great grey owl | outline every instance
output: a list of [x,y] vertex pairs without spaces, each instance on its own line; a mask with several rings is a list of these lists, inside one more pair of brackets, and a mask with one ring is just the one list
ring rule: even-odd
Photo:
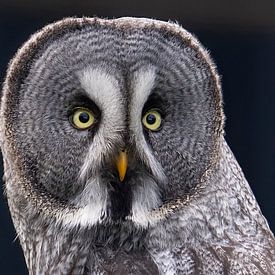
[[245,178],[238,164],[224,139],[223,127],[224,121],[220,81],[214,65],[207,52],[192,35],[176,24],[147,19],[125,18],[110,20],[94,18],[69,18],[47,26],[30,38],[17,53],[10,64],[4,84],[1,105],[1,146],[4,159],[4,169],[5,189],[12,218],[22,246],[30,274],[241,274],[274,274],[274,238]]

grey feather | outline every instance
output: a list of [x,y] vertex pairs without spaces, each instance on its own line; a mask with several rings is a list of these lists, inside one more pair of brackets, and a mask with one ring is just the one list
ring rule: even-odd
[[[4,84],[1,105],[1,145],[4,161],[6,193],[13,221],[20,240],[30,274],[275,274],[274,237],[235,158],[226,143],[223,132],[224,122],[221,88],[216,68],[207,52],[191,34],[176,24],[141,18],[123,18],[111,20],[94,18],[68,18],[47,26],[30,38],[19,50],[10,64]],[[84,131],[72,126],[72,113],[77,106],[91,109],[95,116],[95,125]],[[156,131],[150,131],[143,125],[142,118],[149,109],[159,110],[162,120],[161,127]],[[125,180],[121,184],[114,164],[120,149],[127,149],[128,168]]]

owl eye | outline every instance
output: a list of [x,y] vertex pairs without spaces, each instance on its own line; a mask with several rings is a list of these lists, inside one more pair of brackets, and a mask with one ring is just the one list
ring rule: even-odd
[[94,124],[95,120],[94,114],[88,109],[87,108],[79,107],[74,109],[71,119],[71,121],[74,127],[81,130],[85,130],[89,128]]
[[161,123],[161,116],[160,112],[156,109],[152,109],[148,111],[147,111],[143,117],[142,120],[143,125],[148,129],[152,131],[156,131],[160,129]]

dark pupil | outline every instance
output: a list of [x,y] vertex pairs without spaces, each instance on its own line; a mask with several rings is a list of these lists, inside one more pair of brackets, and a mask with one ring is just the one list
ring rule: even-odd
[[88,113],[84,112],[82,112],[79,116],[79,121],[82,123],[86,123],[90,120],[88,119],[90,118]]
[[154,114],[149,114],[148,116],[147,114],[146,121],[149,125],[153,125],[156,121],[156,118]]

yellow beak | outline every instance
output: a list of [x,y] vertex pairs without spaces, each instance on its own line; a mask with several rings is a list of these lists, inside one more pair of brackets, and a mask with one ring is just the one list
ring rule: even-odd
[[124,180],[126,174],[128,162],[127,155],[125,151],[123,150],[122,149],[119,153],[119,155],[116,162],[117,169],[119,174],[119,178],[121,182]]

